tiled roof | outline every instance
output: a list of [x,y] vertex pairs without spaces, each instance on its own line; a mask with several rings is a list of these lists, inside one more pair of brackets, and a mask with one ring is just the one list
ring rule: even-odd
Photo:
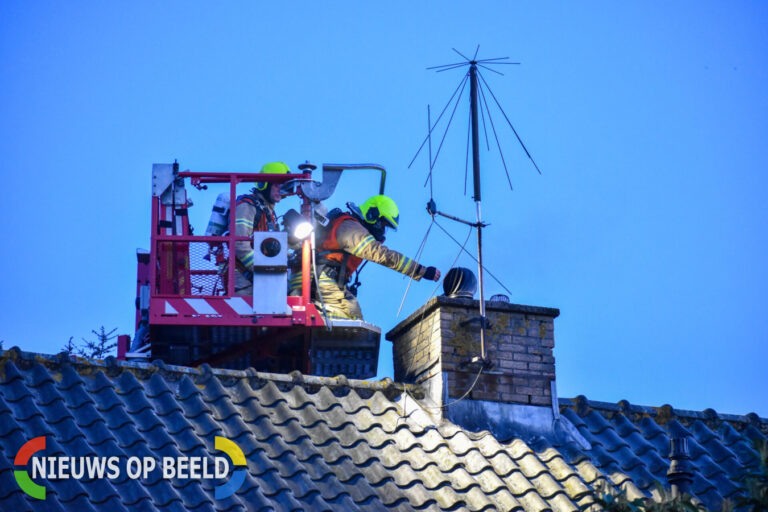
[[666,473],[669,467],[670,436],[687,438],[693,471],[692,493],[710,509],[719,510],[723,499],[734,499],[740,491],[736,482],[746,468],[758,469],[759,458],[752,441],[768,439],[768,421],[754,413],[743,416],[720,414],[711,409],[700,412],[674,409],[670,406],[652,407],[633,405],[626,401],[615,403],[597,402],[581,396],[574,399],[560,399],[559,404],[562,415],[572,422],[591,445],[591,449],[582,451],[604,473],[622,473],[648,495],[652,492],[657,481],[667,486]]
[[[213,370],[205,366],[196,369],[143,363],[105,362],[25,353],[12,349],[0,354],[0,509],[5,510],[334,510],[511,510],[573,512],[589,501],[592,491],[603,482],[621,485],[633,498],[645,494],[647,479],[665,473],[665,429],[676,423],[694,433],[702,477],[715,488],[706,492],[726,496],[732,493],[731,475],[754,455],[744,439],[758,429],[735,430],[727,420],[714,430],[703,421],[686,424],[674,419],[661,426],[658,417],[624,418],[617,405],[611,417],[593,402],[562,401],[563,416],[571,420],[591,445],[590,451],[552,443],[542,438],[501,442],[488,432],[472,433],[446,422],[435,425],[411,398],[397,400],[401,388],[388,381],[371,382],[258,373],[254,371]],[[159,474],[144,480],[46,480],[49,497],[43,502],[26,496],[13,479],[13,456],[26,441],[41,434],[49,436],[45,456],[208,456],[214,452],[214,436],[224,436],[242,447],[247,463],[247,478],[237,493],[223,500],[214,500],[213,480],[163,480]]]

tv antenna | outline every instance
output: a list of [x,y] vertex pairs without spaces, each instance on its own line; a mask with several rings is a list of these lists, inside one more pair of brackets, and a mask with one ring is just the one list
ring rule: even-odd
[[[477,237],[477,253],[480,318],[480,357],[473,359],[472,363],[479,363],[484,367],[490,366],[486,357],[485,344],[487,321],[484,294],[484,274],[482,236],[483,229],[489,225],[482,220],[482,200],[480,170],[480,144],[478,110],[482,121],[487,151],[490,150],[486,121],[490,125],[502,162],[510,189],[513,190],[509,172],[488,101],[489,95],[503,116],[527,156],[540,175],[541,171],[526,147],[479,68],[501,75],[504,75],[493,66],[504,65],[519,65],[519,62],[509,62],[507,57],[477,59],[479,44],[472,59],[469,58],[454,48],[452,48],[464,61],[426,68],[438,73],[469,67],[433,125],[430,120],[427,135],[408,166],[410,168],[427,142],[429,143],[429,172],[425,185],[430,184],[430,200],[427,204],[427,210],[434,222],[437,215],[468,225],[476,229]],[[465,196],[467,180],[470,141],[471,139],[475,214],[474,222],[470,221],[439,211],[433,196],[432,180],[434,167],[468,81],[469,89],[470,112],[467,139],[467,151],[465,161]],[[452,103],[453,107],[433,160],[431,153],[432,133]],[[503,284],[499,282],[504,289],[510,292]],[[437,225],[448,234],[442,226]]]

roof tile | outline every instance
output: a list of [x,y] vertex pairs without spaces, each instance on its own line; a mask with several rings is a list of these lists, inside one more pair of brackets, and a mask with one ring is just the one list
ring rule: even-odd
[[[739,492],[733,481],[742,465],[756,463],[750,439],[765,437],[763,420],[752,416],[742,419],[712,412],[688,413],[667,407],[653,408],[579,400],[562,402],[562,421],[570,421],[592,446],[589,450],[543,437],[500,442],[489,432],[472,433],[446,421],[433,426],[424,411],[403,408],[379,391],[341,378],[333,389],[293,373],[289,378],[254,372],[171,367],[160,363],[102,363],[70,358],[29,357],[14,350],[0,355],[0,466],[11,467],[7,457],[33,435],[49,435],[46,455],[189,456],[212,457],[215,436],[225,436],[237,444],[245,454],[247,474],[244,484],[232,497],[217,502],[213,497],[216,481],[164,480],[158,472],[145,480],[60,480],[46,483],[54,500],[47,500],[49,508],[108,509],[207,510],[378,510],[511,510],[573,512],[591,500],[593,491],[604,482],[627,490],[630,497],[648,496],[654,479],[665,479],[670,434],[687,435],[696,474],[693,489],[699,498],[710,504]],[[26,501],[11,472],[0,467],[0,503],[22,510],[38,504]]]
[[[757,454],[751,446],[750,433],[759,439],[768,428],[768,422],[755,416],[741,417],[730,415],[719,415],[711,410],[700,412],[675,410],[669,406],[655,408],[635,406],[625,401],[615,404],[590,401],[581,396],[578,400],[561,399],[562,415],[572,422],[593,446],[585,452],[596,466],[593,470],[589,461],[577,464],[586,483],[594,486],[599,478],[597,472],[604,472],[615,485],[632,488],[639,496],[652,494],[654,480],[666,484],[669,462],[669,437],[683,437],[688,440],[689,454],[694,471],[693,494],[710,508],[718,509],[723,498],[737,495],[740,491],[735,481],[745,466],[757,463]],[[622,442],[627,445],[618,448]],[[738,424],[740,431],[733,426]]]

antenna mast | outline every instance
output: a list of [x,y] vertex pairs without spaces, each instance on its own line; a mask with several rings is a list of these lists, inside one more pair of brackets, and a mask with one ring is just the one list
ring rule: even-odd
[[479,144],[478,109],[477,93],[478,89],[477,72],[477,61],[471,60],[469,69],[470,93],[471,130],[473,161],[474,200],[476,207],[476,219],[478,258],[478,274],[480,321],[480,356],[482,360],[486,360],[485,344],[486,322],[486,316],[484,296],[483,263],[482,240],[482,225],[480,165]]
[[[425,187],[429,181],[431,191],[433,169],[461,98],[467,81],[469,81],[470,111],[469,125],[471,136],[473,170],[474,198],[476,209],[475,223],[438,211],[433,196],[427,204],[427,210],[435,222],[434,216],[438,215],[477,228],[477,246],[478,254],[477,259],[466,251],[478,264],[479,304],[479,318],[480,326],[480,357],[472,360],[473,364],[478,362],[484,367],[488,368],[489,362],[486,358],[486,333],[487,323],[484,290],[484,272],[482,238],[482,229],[488,225],[482,221],[482,195],[481,190],[478,110],[487,115],[483,117],[484,131],[486,116],[491,127],[511,190],[512,186],[501,145],[489,107],[486,92],[490,95],[529,159],[537,171],[541,174],[539,169],[478,67],[500,75],[504,75],[491,67],[497,65],[517,65],[521,63],[507,61],[508,57],[503,57],[478,60],[479,44],[471,60],[453,47],[453,51],[463,58],[462,62],[430,67],[426,69],[435,69],[438,73],[469,66],[468,72],[464,76],[434,124],[430,124],[427,135],[408,166],[410,168],[426,143],[430,143],[429,173]],[[433,160],[431,156],[431,135],[450,105],[454,103],[456,99],[436,155]],[[466,168],[468,160],[465,164],[465,193],[466,191]],[[485,130],[486,143],[488,147],[488,134]],[[468,133],[467,154],[469,150],[469,135]],[[449,237],[453,237],[438,224]],[[509,291],[504,285],[499,282],[504,289]],[[498,280],[489,272],[494,279]]]

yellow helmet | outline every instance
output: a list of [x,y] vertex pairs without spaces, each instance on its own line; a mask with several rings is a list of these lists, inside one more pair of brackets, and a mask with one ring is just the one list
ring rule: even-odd
[[389,226],[396,230],[399,224],[399,210],[395,202],[387,196],[383,195],[377,195],[371,197],[364,202],[360,208],[366,223],[373,224],[382,219],[385,225]]
[[[273,162],[265,164],[261,169],[259,173],[272,174],[286,174],[290,172],[289,166],[283,162]],[[262,191],[266,190],[269,184],[268,182],[256,182],[254,187],[258,190]]]

